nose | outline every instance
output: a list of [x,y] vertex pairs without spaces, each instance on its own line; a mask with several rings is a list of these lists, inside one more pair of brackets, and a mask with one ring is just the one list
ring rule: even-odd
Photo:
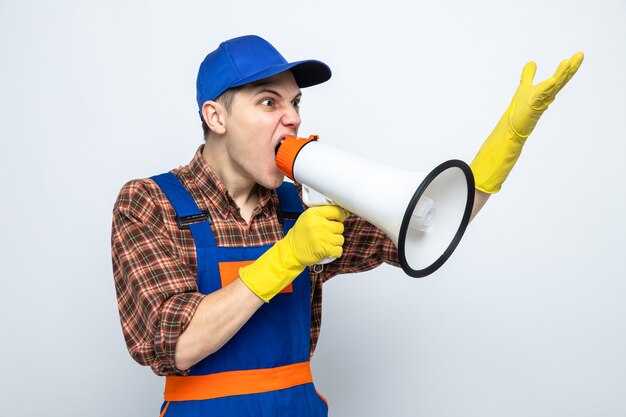
[[301,119],[298,110],[291,106],[285,111],[285,113],[282,118],[282,122],[285,126],[290,127],[297,131],[301,123]]

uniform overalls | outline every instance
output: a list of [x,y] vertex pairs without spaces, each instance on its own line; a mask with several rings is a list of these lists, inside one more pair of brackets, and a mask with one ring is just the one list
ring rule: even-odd
[[[192,367],[187,376],[167,376],[161,416],[199,416],[246,417],[251,416],[311,417],[328,416],[327,403],[316,391],[312,382],[309,360],[311,292],[308,268],[287,287],[259,309],[239,331],[220,349]],[[218,290],[238,278],[239,267],[250,264],[273,245],[246,247],[218,247],[210,227],[210,216],[200,210],[190,194],[173,174],[167,173],[152,178],[170,201],[176,213],[178,226],[190,229],[195,243],[197,258],[197,281],[199,293],[208,294]],[[294,185],[285,181],[277,191],[280,203],[280,212],[284,214],[283,226],[285,235],[295,222],[296,215],[302,212],[302,205]]]

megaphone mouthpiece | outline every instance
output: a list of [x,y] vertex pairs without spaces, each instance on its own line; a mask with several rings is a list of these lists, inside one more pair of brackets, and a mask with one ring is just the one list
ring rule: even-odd
[[302,148],[310,142],[319,140],[317,135],[311,135],[308,139],[298,138],[294,136],[287,136],[278,146],[276,156],[276,164],[283,173],[292,180],[296,182],[293,172],[293,168],[297,157]]
[[434,223],[435,219],[436,211],[434,204],[432,200],[426,197],[422,197],[419,201],[414,211],[410,222],[409,227],[416,229],[420,231],[429,231],[432,227]]

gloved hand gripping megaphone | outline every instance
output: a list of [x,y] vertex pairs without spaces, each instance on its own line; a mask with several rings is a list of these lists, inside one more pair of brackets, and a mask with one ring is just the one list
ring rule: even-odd
[[404,171],[369,161],[319,142],[317,136],[311,136],[307,139],[288,136],[277,150],[277,165],[285,175],[302,186],[303,201],[308,206],[336,204],[368,221],[386,233],[396,246],[402,268],[410,277],[424,277],[434,272],[445,263],[459,243],[469,222],[474,199],[474,179],[469,165],[459,160],[451,160],[444,162],[428,173]]

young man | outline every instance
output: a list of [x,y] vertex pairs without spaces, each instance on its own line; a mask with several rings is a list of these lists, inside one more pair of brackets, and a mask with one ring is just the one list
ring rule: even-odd
[[[314,390],[308,361],[315,348],[321,322],[322,283],[338,274],[368,270],[385,262],[398,266],[396,247],[379,229],[340,208],[329,206],[304,209],[294,186],[283,182],[283,175],[275,165],[275,150],[285,136],[297,134],[301,121],[299,113],[300,89],[327,81],[332,73],[322,61],[287,62],[267,41],[252,35],[225,41],[203,61],[197,77],[197,100],[206,137],[190,164],[153,178],[130,181],[122,189],[114,208],[112,242],[113,267],[122,327],[129,351],[136,361],[167,377],[162,416],[212,415],[245,416],[324,416],[329,412],[325,400]],[[546,107],[581,64],[582,53],[562,62],[553,77],[533,87],[534,63],[525,66],[520,86],[506,112],[471,164],[476,178],[477,195],[472,217],[478,212],[491,193],[497,192],[521,152],[521,147]],[[340,258],[319,271],[308,268],[327,256]]]

